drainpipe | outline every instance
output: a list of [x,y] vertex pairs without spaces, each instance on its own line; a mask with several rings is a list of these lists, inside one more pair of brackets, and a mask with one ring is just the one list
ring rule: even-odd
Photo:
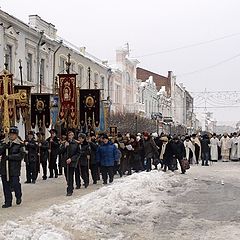
[[54,90],[55,82],[55,70],[56,58],[56,54],[61,47],[63,42],[63,40],[60,40],[59,44],[57,48],[54,52],[53,55],[53,86],[52,84],[53,88]]
[[41,43],[44,33],[44,31],[40,31],[40,38],[37,45],[37,93],[39,93],[39,89],[41,89],[40,82],[40,49]]

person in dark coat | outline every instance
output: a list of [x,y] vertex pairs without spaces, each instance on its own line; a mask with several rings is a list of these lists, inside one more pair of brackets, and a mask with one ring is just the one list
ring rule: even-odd
[[59,140],[57,137],[57,130],[55,129],[51,129],[50,132],[51,136],[47,139],[49,146],[49,168],[50,174],[49,178],[53,178],[53,174],[55,173],[55,178],[59,177],[58,176],[57,159],[57,157],[59,153],[59,149],[60,145]]
[[175,136],[171,142],[172,156],[172,164],[173,162],[172,171],[177,170],[177,161],[179,162],[181,169],[182,174],[185,174],[186,170],[183,168],[182,161],[186,154],[185,152],[185,148],[183,142],[178,138],[180,137]]
[[71,196],[73,192],[74,187],[73,185],[74,177],[74,173],[77,166],[78,165],[79,155],[80,154],[78,144],[76,140],[74,139],[74,135],[73,131],[69,131],[68,134],[68,139],[65,143],[61,145],[61,147],[60,151],[62,155],[62,165],[64,168],[64,172],[67,183],[67,196]]
[[98,146],[95,140],[95,136],[90,136],[86,138],[87,143],[88,143],[90,154],[90,158],[89,162],[90,166],[91,174],[93,182],[93,184],[97,184],[98,176],[98,166],[96,160],[96,153]]
[[48,151],[49,148],[48,141],[45,140],[45,133],[41,132],[42,133],[38,132],[37,134],[38,140],[37,138],[38,148],[38,153],[40,160],[41,166],[42,164],[43,174],[42,179],[45,180],[47,179],[47,164],[49,152]]
[[9,138],[5,138],[0,145],[0,164],[2,183],[5,201],[1,208],[8,208],[12,206],[12,187],[14,191],[16,198],[16,205],[20,205],[22,201],[22,193],[20,181],[21,166],[21,162],[24,157],[24,147],[23,142],[20,141],[18,137],[18,127],[11,127],[9,133]]
[[143,138],[144,136],[143,142],[144,156],[146,160],[146,171],[148,172],[152,170],[152,160],[157,154],[158,156],[158,148],[151,136],[146,132],[144,132]]
[[202,166],[209,166],[208,162],[210,159],[210,142],[209,138],[207,134],[205,134],[202,139],[201,141],[201,145],[202,161]]
[[114,178],[114,166],[116,161],[118,161],[119,157],[116,146],[111,142],[110,142],[108,137],[106,133],[102,136],[103,142],[104,143],[100,146],[99,147],[96,154],[96,161],[100,163],[103,181],[103,184],[107,184],[108,178],[109,176],[109,183],[112,183]]
[[38,152],[38,147],[37,143],[34,138],[34,132],[29,130],[27,138],[25,142],[25,149],[26,153],[25,157],[26,167],[26,182],[24,183],[31,183],[35,184],[37,177],[39,169]]
[[79,162],[77,168],[75,169],[75,173],[76,187],[78,190],[81,186],[81,178],[79,177],[82,177],[84,183],[84,187],[87,188],[89,185],[89,175],[90,157],[91,157],[89,145],[87,141],[86,140],[86,135],[82,133],[81,132],[78,136],[79,150],[80,154],[79,158]]
[[161,142],[161,144],[159,144],[160,149],[159,150],[160,154],[160,158],[159,156],[162,166],[163,164],[163,171],[166,172],[167,170],[167,168],[172,171],[173,170],[172,163],[172,157],[173,155],[171,145],[169,142],[169,141],[168,137],[163,135],[160,140]]

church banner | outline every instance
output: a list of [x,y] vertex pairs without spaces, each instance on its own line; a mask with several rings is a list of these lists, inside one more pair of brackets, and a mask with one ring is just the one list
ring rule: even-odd
[[25,95],[25,98],[20,98],[19,100],[15,100],[16,112],[16,121],[19,122],[20,120],[20,114],[21,114],[24,124],[29,115],[30,105],[30,104],[31,86],[14,85],[14,92],[17,93],[21,93]]
[[[9,100],[8,102],[9,118],[11,122],[14,122],[14,116],[15,114],[14,115],[15,110],[14,112],[15,107],[14,100]],[[13,74],[9,74],[7,75],[8,77],[8,94],[13,94]],[[1,75],[0,78],[0,95],[3,95],[4,94],[4,90],[3,77],[5,75]],[[3,103],[4,105],[3,101],[1,107],[3,110]]]
[[80,124],[83,128],[83,126],[87,126],[88,129],[94,129],[97,127],[99,127],[100,119],[100,90],[96,89],[81,89],[80,92]]
[[51,123],[54,127],[57,123],[59,110],[59,97],[55,95],[52,95],[50,99],[50,107],[51,119]]
[[32,128],[35,128],[36,124],[37,124],[39,128],[44,126],[47,128],[49,128],[50,124],[50,94],[31,94],[31,124]]
[[60,106],[59,111],[59,118],[60,120],[64,120],[71,127],[76,127],[77,123],[77,105],[76,84],[76,74],[59,74],[59,102]]

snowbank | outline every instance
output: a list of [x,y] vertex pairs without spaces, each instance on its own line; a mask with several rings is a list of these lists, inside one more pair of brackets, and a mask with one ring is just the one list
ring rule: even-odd
[[[183,176],[176,174],[153,171],[149,173],[144,172],[121,179],[117,180],[114,184],[104,187],[81,198],[70,201],[66,197],[66,203],[62,205],[54,205],[50,208],[46,210],[28,218],[21,222],[8,222],[4,225],[0,227],[0,240],[5,239],[14,239],[51,240],[86,239],[90,240],[99,239],[110,239],[114,240],[127,239],[147,239],[145,234],[153,230],[160,217],[168,210],[169,190],[173,189],[183,188]],[[186,188],[186,182],[184,188]]]

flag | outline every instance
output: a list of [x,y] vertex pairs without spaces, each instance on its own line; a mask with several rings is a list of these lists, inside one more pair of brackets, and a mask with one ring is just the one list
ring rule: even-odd
[[80,92],[80,101],[79,99],[80,107],[80,123],[81,127],[87,126],[88,129],[94,129],[100,125],[100,90],[96,89],[81,89]]
[[36,124],[37,124],[39,128],[44,126],[47,128],[49,128],[50,124],[50,94],[31,94],[31,124],[32,128],[35,128]]

